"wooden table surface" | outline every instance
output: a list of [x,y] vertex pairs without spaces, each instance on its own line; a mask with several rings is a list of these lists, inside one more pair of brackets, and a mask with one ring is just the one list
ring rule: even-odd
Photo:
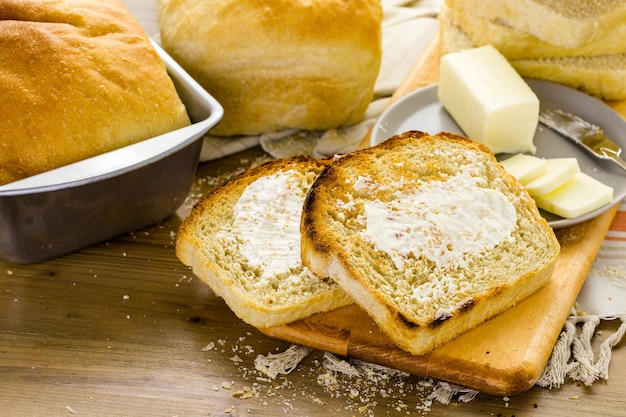
[[[175,258],[174,243],[177,228],[193,202],[237,171],[266,158],[262,150],[256,148],[213,162],[201,164],[189,199],[175,215],[154,226],[51,261],[30,265],[14,265],[0,261],[0,416],[263,416],[285,415],[308,416],[400,416],[414,415],[451,416],[622,416],[626,414],[626,350],[623,341],[614,351],[609,380],[586,387],[569,381],[560,388],[550,389],[535,387],[527,393],[509,398],[480,394],[470,402],[459,401],[456,397],[447,405],[426,400],[432,389],[432,382],[411,376],[373,372],[369,377],[351,377],[344,374],[334,374],[323,367],[323,352],[313,351],[291,374],[271,380],[254,368],[256,356],[285,351],[290,344],[266,336],[237,319],[228,307]],[[158,33],[154,0],[124,0],[151,36]],[[598,342],[616,329],[614,323],[603,323]]]

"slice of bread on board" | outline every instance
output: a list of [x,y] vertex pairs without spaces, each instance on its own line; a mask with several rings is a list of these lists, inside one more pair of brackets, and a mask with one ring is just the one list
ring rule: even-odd
[[295,157],[270,162],[247,171],[232,179],[203,198],[182,223],[177,236],[176,253],[181,262],[189,266],[200,279],[208,284],[215,294],[221,297],[236,315],[247,323],[260,328],[281,325],[352,303],[352,299],[330,278],[319,278],[304,267],[301,261],[299,224],[305,195],[316,176],[328,162],[304,157]]
[[534,202],[519,182],[505,171],[488,149],[477,142],[449,133],[440,133],[434,136],[419,132],[405,132],[376,146],[351,153],[337,159],[317,177],[306,198],[301,226],[303,263],[320,276],[331,276],[398,346],[416,355],[428,352],[516,304],[546,284],[554,268],[560,247],[553,231],[539,213]]
[[[512,40],[505,45],[500,45],[498,49],[505,56],[520,75],[524,77],[540,79],[564,85],[584,92],[595,97],[606,100],[619,100],[626,99],[626,54],[609,54],[588,56],[584,55],[574,56],[560,56],[516,59],[510,57],[509,48],[518,48],[520,44],[515,44]],[[451,52],[477,47],[471,38],[463,29],[455,19],[450,9],[444,6],[439,16],[440,24],[440,50],[442,55]]]

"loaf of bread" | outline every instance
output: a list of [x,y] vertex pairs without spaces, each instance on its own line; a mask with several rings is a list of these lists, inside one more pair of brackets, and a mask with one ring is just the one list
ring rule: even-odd
[[356,123],[362,119],[372,98],[381,58],[381,32],[382,10],[379,0],[330,0],[313,2],[304,0],[158,0],[158,8],[162,45],[187,71],[217,99],[224,108],[224,118],[209,133],[220,136],[253,135],[286,129],[323,130]]
[[492,0],[487,2],[478,0],[445,0],[447,6],[454,10],[459,9],[470,9],[474,15],[481,16],[504,27],[527,33],[547,43],[568,49],[574,49],[604,39],[611,39],[615,42],[623,43],[623,38],[618,37],[613,33],[617,29],[622,30],[626,23],[626,1],[619,0]]
[[179,128],[189,124],[187,113],[162,62],[147,36],[125,7],[117,0],[3,0],[0,6],[0,183],[4,184],[93,156]]
[[[450,9],[453,18],[468,36],[474,45],[479,46],[490,44],[501,51],[505,51],[506,57],[510,59],[518,59],[610,55],[626,53],[626,16],[607,31],[591,31],[588,41],[569,48],[561,45],[570,41],[572,37],[563,34],[561,29],[552,27],[550,33],[553,40],[558,33],[559,44],[554,44],[536,37],[533,33],[521,30],[507,24],[504,18],[499,17],[494,19],[479,13],[482,8],[475,5],[485,6],[485,1],[465,0],[454,0],[455,7]],[[565,15],[585,5],[590,6],[591,2],[568,3],[568,7],[563,7],[557,12],[553,7],[560,2],[554,3],[530,1],[538,7],[542,3],[544,8],[553,10],[551,15],[560,15],[561,10]],[[533,31],[551,23],[551,19],[536,19],[529,29]],[[490,15],[494,15],[497,9],[489,6]],[[573,20],[577,25],[584,26],[577,20],[571,17],[566,22]],[[522,20],[525,24],[521,27],[527,27],[528,21]],[[586,24],[590,24],[589,19],[585,19]],[[509,2],[516,5],[522,2]],[[506,15],[506,11],[502,11],[501,15]],[[597,5],[602,3],[592,2]],[[560,24],[570,27],[565,23]]]
[[[507,36],[512,34],[511,30],[505,29],[508,41],[504,43],[500,43],[498,49],[509,61],[519,74],[524,77],[541,79],[574,88],[601,99],[610,100],[626,100],[626,54],[558,56],[535,58],[514,58],[520,47],[533,49],[530,45],[522,46]],[[442,54],[478,47],[455,19],[450,9],[444,5],[439,16],[440,24],[440,50]],[[497,44],[499,36],[504,33],[500,29],[490,34],[490,38],[484,38],[483,42],[492,41]],[[618,45],[624,45],[623,41],[619,40]],[[537,48],[541,48],[541,44],[536,44]]]
[[174,130],[189,124],[189,118],[163,63],[139,24],[119,0],[3,0],[0,6],[0,122],[0,184],[11,182]]
[[239,175],[209,194],[196,205],[180,227],[177,238],[176,253],[181,262],[191,267],[196,276],[208,284],[215,294],[221,297],[236,315],[248,324],[261,328],[286,324],[319,312],[327,311],[353,303],[343,290],[330,278],[318,278],[302,265],[301,259],[299,227],[303,200],[311,184],[327,162],[303,157],[296,157],[269,162]]
[[319,276],[331,276],[398,346],[416,355],[424,354],[514,305],[546,284],[552,273],[560,248],[553,231],[539,213],[532,199],[517,180],[507,173],[485,146],[450,133],[440,133],[434,136],[419,132],[406,132],[373,147],[351,153],[337,159],[317,177],[306,197],[301,227],[303,263]]

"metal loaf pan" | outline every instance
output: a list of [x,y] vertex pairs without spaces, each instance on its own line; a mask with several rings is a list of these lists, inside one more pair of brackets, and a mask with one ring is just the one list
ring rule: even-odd
[[190,126],[41,174],[0,186],[0,258],[13,263],[31,263],[45,261],[148,226],[172,214],[185,200],[193,181],[204,134],[222,119],[223,110],[219,103],[185,72],[172,58],[153,42],[155,48],[161,57],[192,122]]

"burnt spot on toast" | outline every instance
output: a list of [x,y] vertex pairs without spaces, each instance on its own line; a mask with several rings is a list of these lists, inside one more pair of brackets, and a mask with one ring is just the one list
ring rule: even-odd
[[429,323],[428,327],[433,328],[435,328],[441,325],[447,320],[452,317],[452,316],[451,312],[442,310],[438,310],[433,320]]
[[404,315],[401,313],[397,313],[397,317],[400,323],[401,323],[407,328],[413,330],[411,329],[416,329],[420,327],[420,325],[410,320]]

